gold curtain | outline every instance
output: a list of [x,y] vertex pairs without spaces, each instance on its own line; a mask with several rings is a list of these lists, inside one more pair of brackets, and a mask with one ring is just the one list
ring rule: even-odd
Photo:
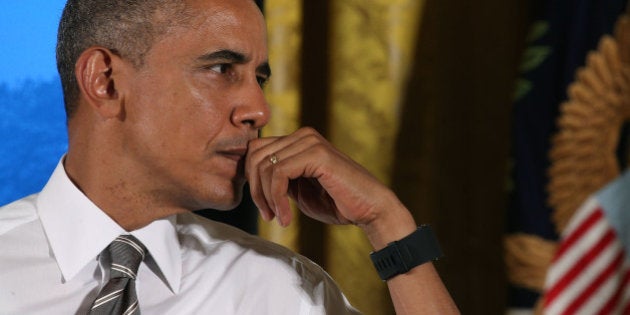
[[[301,18],[302,10],[301,1],[289,0],[267,0],[265,4],[265,14],[269,32],[268,38],[269,54],[269,61],[273,68],[273,78],[265,91],[267,99],[271,106],[273,118],[263,132],[263,136],[278,136],[290,133],[299,128],[300,102],[300,57],[302,38],[301,32],[302,22]],[[298,241],[299,221],[300,216],[294,215],[295,219],[291,225],[284,229],[274,223],[260,222],[259,227],[259,233],[263,237],[297,251],[299,247]]]
[[[336,146],[373,172],[384,183],[389,184],[391,179],[393,152],[398,131],[400,107],[414,49],[423,1],[413,0],[338,0],[327,2],[329,17],[327,28],[328,66],[329,75],[326,126],[313,126],[319,129],[329,130],[328,137]],[[393,312],[385,284],[379,280],[369,260],[368,254],[372,249],[360,230],[354,226],[326,227],[322,234],[300,235],[300,230],[315,223],[301,219],[284,229],[273,223],[260,223],[260,235],[298,251],[305,245],[299,241],[307,239],[309,243],[322,242],[323,257],[311,257],[320,263],[337,281],[353,305],[366,314],[392,314]],[[287,134],[299,128],[302,102],[300,81],[302,61],[302,6],[300,1],[288,0],[266,0],[265,11],[269,32],[270,62],[273,68],[273,77],[266,91],[273,115],[270,125],[264,131],[265,136]]]
[[[331,30],[330,87],[330,140],[339,148],[368,169],[386,184],[390,184],[396,139],[398,133],[400,108],[416,39],[422,2],[417,0],[345,0],[331,2],[332,26]],[[350,301],[366,314],[384,314],[393,313],[385,284],[376,277],[367,256],[372,249],[361,230],[353,226],[327,227],[327,269],[345,291]]]

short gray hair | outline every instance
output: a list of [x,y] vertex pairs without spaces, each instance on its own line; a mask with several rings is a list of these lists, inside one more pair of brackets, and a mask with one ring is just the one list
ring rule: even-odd
[[94,46],[102,46],[131,62],[134,66],[139,67],[143,64],[144,56],[150,49],[156,38],[164,34],[170,27],[180,25],[188,20],[189,16],[185,0],[68,0],[62,14],[59,26],[56,52],[57,60],[57,66],[63,88],[65,106],[67,119],[71,118],[76,110],[80,93],[75,74],[75,65],[80,55],[88,48]]

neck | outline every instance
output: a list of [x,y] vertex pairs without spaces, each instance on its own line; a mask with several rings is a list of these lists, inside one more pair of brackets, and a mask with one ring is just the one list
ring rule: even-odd
[[[88,130],[84,128],[81,133],[70,132],[68,153],[64,161],[65,171],[74,184],[98,207],[118,224],[127,231],[132,231],[143,227],[156,220],[178,213],[186,212],[187,210],[174,204],[167,199],[165,194],[146,190],[148,186],[139,179],[148,178],[139,174],[137,168],[131,167],[120,150],[116,150],[119,146],[103,137],[95,136],[100,130]],[[68,126],[70,131],[72,126]]]

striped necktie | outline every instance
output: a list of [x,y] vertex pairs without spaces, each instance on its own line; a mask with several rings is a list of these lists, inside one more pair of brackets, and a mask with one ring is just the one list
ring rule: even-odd
[[112,315],[110,314],[136,315],[140,315],[135,287],[135,280],[137,271],[141,262],[144,258],[146,249],[139,240],[130,235],[121,235],[114,240],[107,248],[111,256],[112,263],[109,282],[102,289],[93,304],[89,314],[94,315]]

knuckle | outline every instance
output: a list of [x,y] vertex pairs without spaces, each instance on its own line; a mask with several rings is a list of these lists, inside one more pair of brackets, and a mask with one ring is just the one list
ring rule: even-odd
[[249,141],[248,146],[248,150],[252,151],[253,152],[258,150],[263,144],[263,143],[262,139],[253,139]]
[[264,150],[255,150],[249,155],[251,159],[250,161],[252,162],[259,161],[266,159],[266,154],[265,156]]
[[317,133],[317,132],[313,127],[307,126],[303,128],[304,132],[310,134]]
[[329,152],[328,146],[320,142],[316,143],[311,146],[311,151],[316,155],[321,158],[324,158],[328,156]]
[[327,145],[327,143],[323,137],[321,135],[317,134],[308,134],[300,139],[300,140],[302,144],[312,148],[312,147],[316,147],[322,145]]
[[281,161],[274,165],[270,164],[271,173],[274,178],[286,176],[287,174],[286,170],[282,165],[282,161]]
[[298,130],[297,133],[302,136],[315,136],[319,135],[319,132],[315,129],[313,127],[307,126],[305,127],[303,127]]

